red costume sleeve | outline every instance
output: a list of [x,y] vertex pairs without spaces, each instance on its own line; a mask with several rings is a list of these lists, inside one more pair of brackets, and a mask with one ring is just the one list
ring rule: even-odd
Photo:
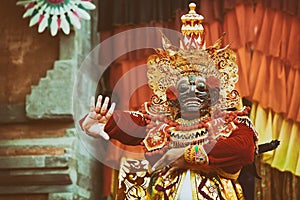
[[146,134],[146,124],[144,119],[142,115],[138,114],[132,114],[127,112],[119,111],[114,111],[113,115],[109,120],[104,129],[104,130],[110,137],[119,141],[124,144],[129,145],[140,145],[141,141],[145,138]]
[[244,166],[254,161],[255,144],[254,139],[254,132],[250,128],[243,124],[239,124],[238,129],[233,131],[229,138],[222,139],[218,140],[214,145],[209,153],[207,150],[209,149],[209,145],[204,145],[205,150],[208,152],[209,164],[212,166],[218,167],[229,173],[235,173],[239,170]]

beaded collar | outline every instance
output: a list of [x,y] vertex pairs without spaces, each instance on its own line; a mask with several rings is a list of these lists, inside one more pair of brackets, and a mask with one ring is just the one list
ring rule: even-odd
[[229,137],[233,130],[234,130],[238,127],[235,125],[241,123],[240,116],[247,116],[250,109],[249,107],[246,107],[241,110],[237,111],[225,111],[218,114],[224,117],[215,117],[213,118],[209,116],[193,120],[178,119],[174,121],[169,119],[168,116],[159,115],[153,116],[148,114],[144,114],[147,124],[147,135],[143,141],[142,144],[146,147],[146,151],[151,152],[156,150],[185,147],[191,144],[203,144],[207,143],[211,140],[215,140],[221,137]]

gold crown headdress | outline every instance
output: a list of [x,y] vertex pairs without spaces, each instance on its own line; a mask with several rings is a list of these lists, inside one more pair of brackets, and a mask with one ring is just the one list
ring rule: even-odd
[[200,75],[205,78],[214,77],[219,80],[220,94],[220,108],[223,109],[233,108],[237,106],[240,100],[238,92],[235,89],[235,85],[238,80],[238,67],[236,61],[236,54],[226,46],[225,48],[220,48],[224,34],[220,39],[216,41],[214,45],[207,48],[205,47],[204,34],[204,29],[202,25],[204,18],[202,15],[197,14],[195,10],[196,6],[194,3],[191,3],[189,13],[181,17],[182,23],[181,31],[182,33],[182,37],[180,43],[180,48],[173,46],[170,42],[164,35],[162,36],[163,44],[163,49],[157,49],[155,54],[149,57],[148,62],[148,70],[147,74],[148,78],[148,84],[154,93],[155,104],[156,103],[161,105],[167,102],[166,92],[169,87],[176,86],[177,81],[183,76],[194,75]]

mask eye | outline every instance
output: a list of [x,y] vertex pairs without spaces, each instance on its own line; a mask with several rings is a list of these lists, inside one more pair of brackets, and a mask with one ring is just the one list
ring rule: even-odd
[[185,83],[181,83],[178,87],[179,92],[186,92],[184,91],[188,90],[188,85]]
[[198,82],[196,88],[197,86],[197,90],[201,92],[207,91],[206,90],[206,84],[203,82]]

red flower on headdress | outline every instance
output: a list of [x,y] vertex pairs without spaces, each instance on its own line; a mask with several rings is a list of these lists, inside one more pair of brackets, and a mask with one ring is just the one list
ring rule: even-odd
[[220,80],[217,78],[213,76],[209,76],[206,80],[206,84],[209,88],[213,89],[219,87],[220,87]]
[[171,87],[167,88],[166,92],[166,96],[168,100],[177,100],[178,94],[177,88],[174,86],[169,86]]

